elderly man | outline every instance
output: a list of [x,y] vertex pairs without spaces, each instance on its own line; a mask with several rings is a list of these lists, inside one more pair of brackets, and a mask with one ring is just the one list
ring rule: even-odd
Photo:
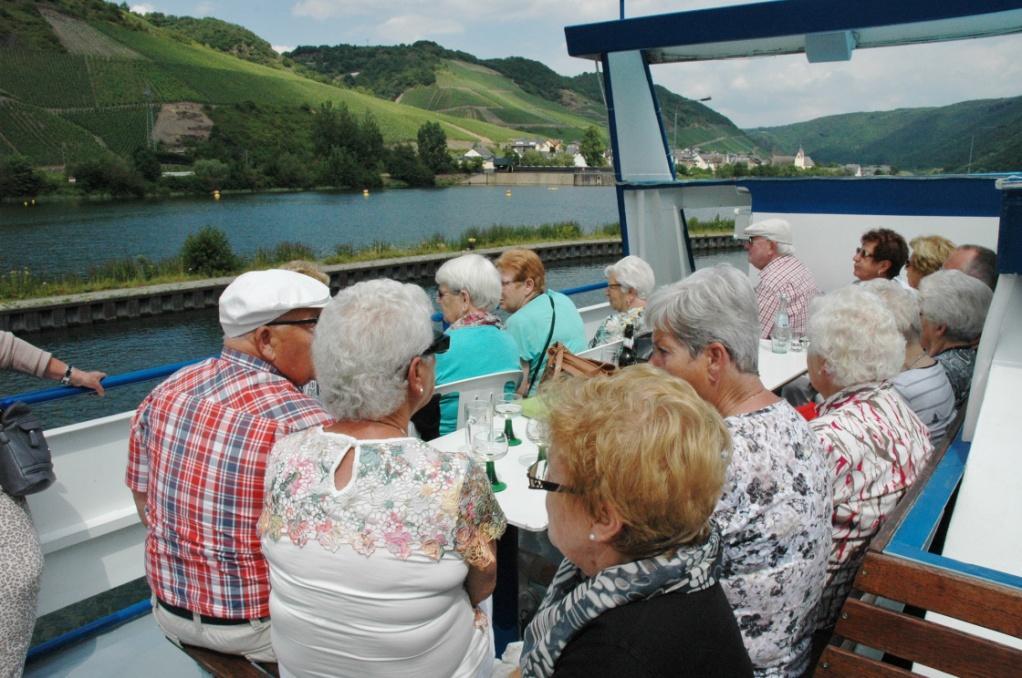
[[795,257],[790,224],[784,219],[772,218],[753,223],[743,231],[748,239],[745,244],[749,263],[759,271],[759,281],[755,289],[761,338],[768,338],[783,294],[787,299],[789,318],[793,334],[805,334],[808,304],[819,292],[815,279],[807,267]]
[[275,660],[270,640],[268,572],[255,526],[263,506],[265,460],[274,443],[287,434],[332,421],[319,402],[299,390],[314,377],[310,349],[320,310],[331,300],[327,285],[294,271],[270,270],[244,273],[228,286],[219,300],[220,322],[225,335],[221,356],[181,369],[156,388],[139,406],[131,426],[126,482],[134,494],[140,516],[149,529],[146,545],[146,573],[154,597],[154,617],[170,640],[241,655],[257,661]]
[[992,290],[996,288],[998,274],[997,269],[997,255],[993,250],[977,245],[962,245],[955,249],[942,265],[944,270],[959,270],[983,282]]
[[903,237],[890,229],[881,228],[868,231],[861,236],[861,243],[853,256],[853,272],[858,281],[863,281],[880,278],[895,280],[904,286],[909,287],[908,282],[898,276],[909,257],[909,248]]

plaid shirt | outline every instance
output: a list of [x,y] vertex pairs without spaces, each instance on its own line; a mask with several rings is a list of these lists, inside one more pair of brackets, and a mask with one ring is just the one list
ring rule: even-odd
[[807,267],[793,255],[776,257],[759,272],[759,280],[755,290],[757,299],[758,313],[762,339],[769,338],[777,311],[780,305],[780,296],[783,292],[788,298],[789,320],[793,335],[805,334],[809,303],[819,292],[814,277]]
[[131,426],[126,483],[134,491],[147,493],[146,510],[149,526],[146,547],[146,574],[152,590],[162,601],[203,614],[226,619],[253,619],[269,616],[269,586],[267,565],[261,553],[256,524],[263,506],[266,457],[276,441],[287,434],[331,421],[319,402],[305,395],[267,363],[255,357],[225,348],[220,356],[180,370],[151,392],[138,408]]

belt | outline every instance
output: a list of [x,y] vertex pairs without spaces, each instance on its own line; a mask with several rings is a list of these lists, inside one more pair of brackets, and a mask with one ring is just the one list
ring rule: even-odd
[[[247,624],[251,621],[247,619],[227,619],[203,615],[197,615],[202,623],[211,625],[230,626]],[[192,620],[197,614],[185,608],[169,604],[156,597],[157,604],[165,610],[170,613],[181,618]],[[269,617],[259,619],[262,621],[269,619]]]

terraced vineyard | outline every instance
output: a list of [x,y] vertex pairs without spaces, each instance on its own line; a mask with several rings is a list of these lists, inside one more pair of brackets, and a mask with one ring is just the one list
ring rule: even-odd
[[88,131],[58,116],[36,107],[28,106],[8,100],[0,100],[0,125],[5,143],[0,142],[0,155],[20,154],[29,157],[38,164],[55,165],[96,157],[108,152]]
[[69,112],[61,115],[67,120],[101,138],[109,150],[123,156],[128,156],[139,146],[144,146],[147,142],[147,124],[145,106],[137,105],[130,108]]

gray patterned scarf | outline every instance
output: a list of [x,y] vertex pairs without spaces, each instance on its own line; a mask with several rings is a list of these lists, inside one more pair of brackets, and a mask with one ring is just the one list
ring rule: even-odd
[[535,616],[524,633],[524,644],[520,664],[525,678],[544,678],[551,675],[560,653],[580,630],[603,613],[626,604],[677,591],[696,592],[709,588],[717,582],[721,566],[720,537],[715,527],[705,542],[697,545],[685,545],[662,555],[606,568],[592,578],[588,578],[568,559],[563,560]]

